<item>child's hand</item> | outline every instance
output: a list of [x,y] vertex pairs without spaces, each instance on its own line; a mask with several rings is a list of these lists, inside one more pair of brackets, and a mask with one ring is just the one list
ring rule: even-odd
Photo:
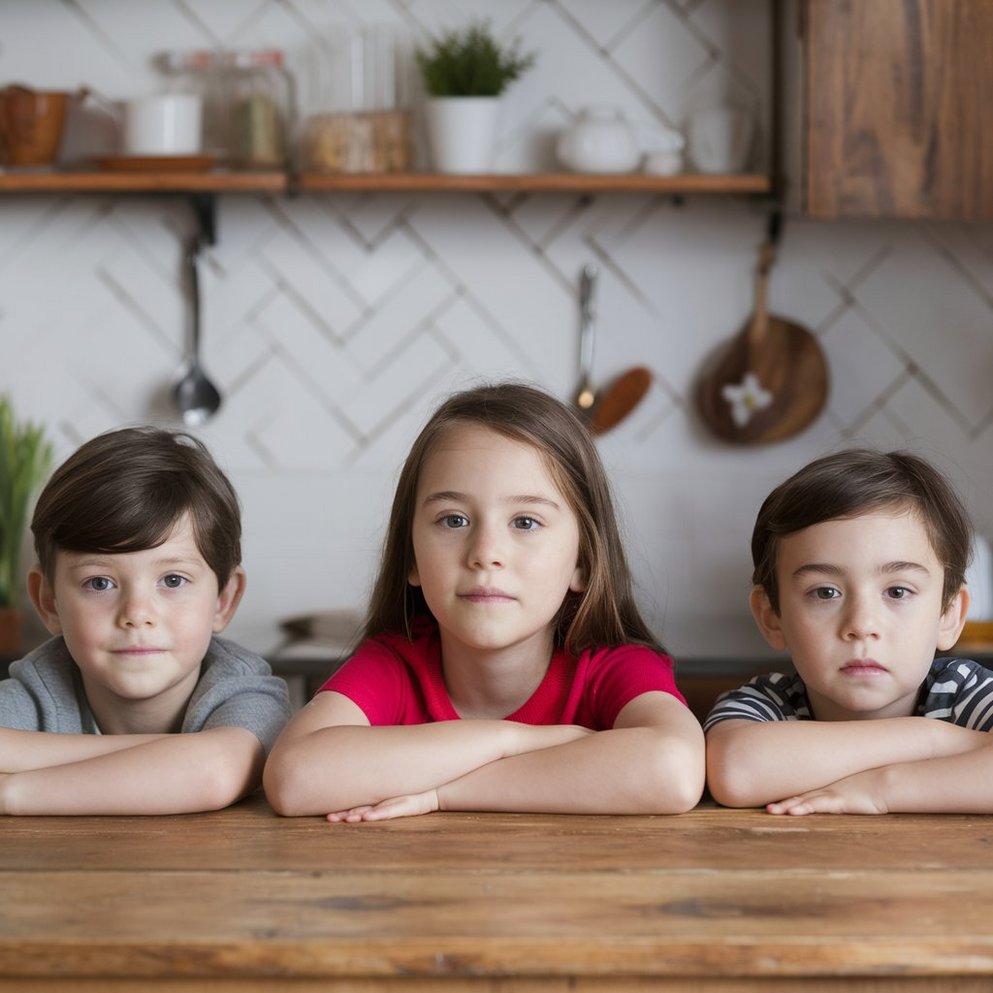
[[358,823],[368,821],[377,821],[429,813],[439,809],[437,790],[432,789],[416,794],[412,794],[384,800],[374,805],[365,805],[343,811],[328,813],[327,820],[333,823]]
[[767,804],[766,811],[772,814],[803,815],[815,813],[854,814],[884,814],[888,811],[882,796],[881,777],[875,768],[842,779],[825,787],[818,789],[774,803]]

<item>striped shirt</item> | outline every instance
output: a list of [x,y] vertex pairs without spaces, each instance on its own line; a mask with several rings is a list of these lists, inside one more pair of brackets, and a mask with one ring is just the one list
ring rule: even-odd
[[[968,728],[985,731],[993,730],[993,672],[971,660],[942,657],[935,659],[921,687],[915,715],[943,720]],[[704,729],[708,730],[721,721],[733,719],[756,721],[814,720],[805,687],[800,677],[794,674],[772,673],[755,677],[745,685],[720,696],[704,722]]]

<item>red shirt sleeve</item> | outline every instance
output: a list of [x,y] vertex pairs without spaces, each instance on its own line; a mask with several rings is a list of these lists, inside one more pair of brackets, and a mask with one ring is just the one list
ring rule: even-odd
[[346,696],[360,707],[372,726],[383,726],[401,723],[400,717],[409,688],[409,681],[404,664],[391,649],[376,639],[369,639],[358,646],[354,654],[331,675],[318,691],[334,691]]
[[612,729],[619,713],[628,702],[645,692],[658,691],[668,693],[685,705],[686,701],[677,688],[674,676],[674,663],[671,657],[641,645],[626,645],[584,654],[580,661],[580,669],[586,668],[584,696],[577,715],[581,724],[598,729]]

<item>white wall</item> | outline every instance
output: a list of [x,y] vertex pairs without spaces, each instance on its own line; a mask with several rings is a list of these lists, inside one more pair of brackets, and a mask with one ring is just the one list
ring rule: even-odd
[[[806,433],[783,444],[753,449],[727,447],[706,436],[691,406],[692,383],[707,353],[738,330],[750,310],[755,252],[764,232],[762,206],[743,198],[690,198],[681,207],[660,196],[450,195],[225,196],[220,199],[218,244],[208,252],[203,274],[205,362],[226,397],[223,410],[202,432],[244,499],[249,593],[230,634],[262,650],[279,641],[278,619],[312,610],[363,605],[397,468],[412,437],[441,395],[481,377],[525,376],[568,398],[578,382],[576,279],[586,260],[600,263],[598,381],[637,363],[651,366],[656,381],[645,403],[600,445],[616,485],[645,609],[678,657],[759,648],[745,613],[749,574],[748,539],[758,503],[773,484],[819,453],[847,445],[908,446],[936,459],[961,489],[984,532],[993,533],[991,442],[993,438],[993,225],[787,222],[771,289],[772,310],[814,328],[830,360],[833,390],[826,414]],[[148,59],[163,48],[282,46],[299,68],[309,47],[337,24],[361,17],[397,22],[413,36],[478,11],[540,52],[539,66],[511,89],[505,109],[499,168],[510,171],[547,165],[549,137],[586,103],[616,103],[637,123],[683,125],[688,111],[718,94],[766,101],[767,0],[392,0],[256,0],[64,0],[9,0],[0,7],[0,82],[20,80],[45,89],[89,84],[116,100],[158,85]],[[167,394],[181,365],[187,313],[181,290],[180,248],[192,222],[182,199],[87,196],[4,196],[0,229],[0,391],[11,393],[20,413],[47,422],[61,458],[94,433],[140,420],[174,421]]]

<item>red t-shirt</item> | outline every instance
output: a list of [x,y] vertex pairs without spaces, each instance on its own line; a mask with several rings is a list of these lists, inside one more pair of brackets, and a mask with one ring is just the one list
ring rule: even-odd
[[[529,700],[504,719],[536,725],[576,724],[597,731],[612,728],[618,714],[628,702],[644,692],[661,690],[686,703],[675,684],[672,658],[637,644],[584,652],[577,660],[561,650],[554,653],[544,678]],[[320,691],[336,691],[351,699],[361,709],[372,726],[410,725],[459,719],[445,686],[441,663],[440,640],[436,624],[417,625],[412,642],[402,635],[384,634],[362,642],[352,656],[321,686]]]

